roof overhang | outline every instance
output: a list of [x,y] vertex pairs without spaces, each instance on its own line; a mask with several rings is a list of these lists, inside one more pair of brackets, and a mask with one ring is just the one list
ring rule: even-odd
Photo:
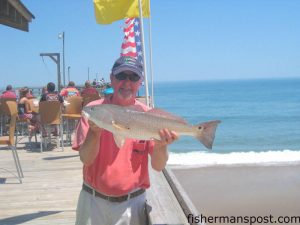
[[26,8],[20,0],[0,0],[0,24],[1,24],[25,31],[29,32],[29,22],[30,22],[35,18],[33,14]]

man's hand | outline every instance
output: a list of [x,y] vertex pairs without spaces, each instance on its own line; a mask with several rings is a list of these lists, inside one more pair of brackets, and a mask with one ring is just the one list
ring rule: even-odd
[[151,158],[151,162],[152,168],[158,171],[161,171],[165,166],[167,162],[168,158],[168,153],[167,146],[172,143],[179,138],[176,132],[168,130],[169,129],[163,129],[159,131],[159,133],[161,140],[155,140],[154,150],[152,155]]
[[89,129],[94,133],[98,135],[99,134],[100,134],[103,129],[99,127],[93,122],[89,120],[88,121],[89,125]]
[[95,125],[96,124],[88,120],[89,125],[89,129],[86,138],[84,142],[80,148],[79,152],[81,161],[87,166],[91,165],[96,157],[99,151],[100,141],[100,136],[103,129]]
[[155,140],[155,145],[157,145],[161,147],[164,147],[168,145],[173,143],[176,139],[177,141],[179,137],[177,133],[173,131],[171,131],[167,129],[163,129],[159,131],[160,139],[161,140]]

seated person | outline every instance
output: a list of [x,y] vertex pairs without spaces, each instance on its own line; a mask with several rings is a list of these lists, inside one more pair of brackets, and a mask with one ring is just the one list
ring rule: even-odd
[[36,98],[33,94],[31,89],[30,88],[26,96],[29,100],[30,99]]
[[67,97],[76,96],[80,96],[80,92],[78,90],[75,86],[75,83],[72,81],[69,82],[67,87],[61,90],[60,94],[61,96],[66,98]]
[[[64,101],[61,95],[56,91],[55,90],[55,84],[53,82],[49,82],[47,85],[47,91],[44,92],[41,97],[40,102],[47,101],[58,101],[62,103],[64,102]],[[43,125],[42,130],[42,134],[44,138],[45,136],[46,138],[47,134],[45,127]],[[56,126],[54,126],[54,131],[52,132],[54,136],[56,136],[58,135],[58,131]]]
[[92,87],[90,81],[86,81],[85,83],[85,87],[82,91],[81,93],[82,97],[84,95],[89,95],[96,94],[100,95],[99,94],[96,88]]
[[6,98],[13,99],[17,99],[17,95],[16,94],[12,89],[12,85],[7,85],[6,90],[7,91],[2,92],[2,95],[0,95],[0,98]]
[[59,102],[63,103],[63,99],[61,95],[56,91],[55,90],[55,84],[53,82],[49,82],[47,85],[47,90],[46,92],[42,94],[40,101],[40,102],[45,101],[61,101]]
[[31,122],[30,123],[28,126],[28,129],[30,134],[30,136],[32,131],[37,131],[39,127],[38,115],[34,112],[32,111],[29,100],[27,97],[29,90],[27,87],[24,87],[19,90],[20,97],[19,95],[18,110],[19,118],[22,119],[27,119]]

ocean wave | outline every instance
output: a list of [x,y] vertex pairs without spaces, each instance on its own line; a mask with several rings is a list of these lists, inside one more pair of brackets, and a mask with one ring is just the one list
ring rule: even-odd
[[270,151],[260,152],[256,152],[252,151],[248,152],[236,152],[223,154],[219,153],[196,152],[180,153],[173,153],[171,152],[169,156],[168,165],[173,166],[203,167],[223,165],[229,165],[227,166],[236,165],[246,165],[257,164],[264,165],[291,164],[300,163],[300,150],[296,151],[292,150],[274,151]]

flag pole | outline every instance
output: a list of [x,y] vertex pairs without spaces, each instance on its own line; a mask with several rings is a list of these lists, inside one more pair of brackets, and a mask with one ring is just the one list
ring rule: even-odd
[[145,86],[146,104],[149,108],[150,107],[149,100],[149,96],[148,83],[147,74],[146,57],[145,47],[144,36],[143,21],[142,6],[142,2],[143,1],[139,0],[139,10],[141,26],[140,25],[141,31],[142,44],[143,56],[143,60],[144,66],[143,64],[144,76]]
[[151,83],[151,107],[154,108],[154,83],[153,68],[152,51],[152,24],[151,20],[152,20],[151,16],[151,12],[150,1],[149,2],[149,15],[150,13],[149,20],[149,49],[150,63],[150,67]]

